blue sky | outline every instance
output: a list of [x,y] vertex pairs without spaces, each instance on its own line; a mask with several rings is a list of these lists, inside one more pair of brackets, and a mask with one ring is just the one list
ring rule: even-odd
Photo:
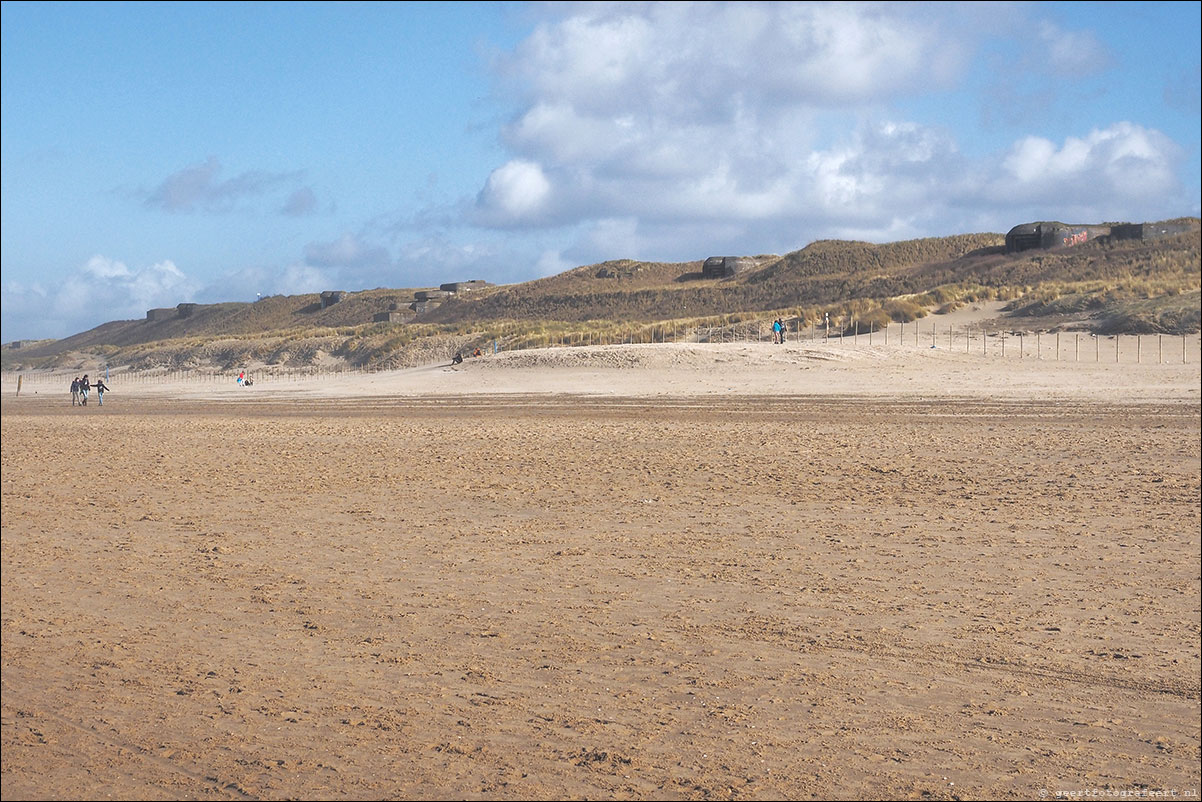
[[185,302],[249,301],[261,294],[430,286],[469,278],[514,283],[609,259],[688,261],[716,254],[785,253],[831,237],[879,242],[1007,229],[1026,220],[1141,221],[1200,215],[1200,6],[1189,3],[180,3],[4,3],[2,9],[0,293],[2,340],[67,336],[110,320],[141,318],[147,309]]

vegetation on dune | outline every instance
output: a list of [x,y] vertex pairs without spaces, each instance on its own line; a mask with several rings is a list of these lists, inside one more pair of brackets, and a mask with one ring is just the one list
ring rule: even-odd
[[1074,327],[1102,333],[1196,333],[1201,325],[1199,220],[1191,218],[1188,232],[1153,240],[1097,241],[1067,249],[1006,254],[1001,234],[973,234],[884,244],[823,240],[789,254],[753,256],[756,267],[728,278],[703,278],[702,262],[660,263],[614,260],[515,285],[477,289],[450,297],[406,323],[371,322],[383,312],[413,317],[414,289],[380,289],[346,293],[339,302],[323,306],[321,295],[273,296],[255,302],[203,305],[163,320],[114,321],[64,339],[21,343],[21,348],[3,347],[3,369],[69,368],[90,363],[127,365],[135,369],[231,368],[251,364],[291,368],[335,364],[355,368],[391,368],[428,363],[462,350],[674,340],[719,340],[758,330],[780,315],[796,327],[824,326],[865,330],[953,311],[963,305],[992,300],[1008,301],[1007,312],[1033,328]]

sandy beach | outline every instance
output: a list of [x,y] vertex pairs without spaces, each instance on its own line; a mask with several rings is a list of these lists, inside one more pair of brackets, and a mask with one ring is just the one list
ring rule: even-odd
[[992,359],[966,342],[932,348],[868,342],[663,344],[513,352],[386,373],[232,382],[113,383],[104,406],[72,407],[64,386],[3,384],[2,792],[4,799],[865,799],[1028,799],[1121,796],[1199,797],[1202,646],[1202,385],[1195,337],[1162,363],[1148,345],[1142,362],[1070,359],[1068,351]]

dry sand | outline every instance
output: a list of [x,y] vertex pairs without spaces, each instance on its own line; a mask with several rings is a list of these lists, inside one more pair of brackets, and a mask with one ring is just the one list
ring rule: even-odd
[[2,791],[4,799],[487,798],[1054,798],[1058,795],[1198,797],[1200,778],[1200,402],[1196,339],[1185,363],[985,357],[971,350],[858,343],[638,346],[522,352],[387,374],[255,383],[115,385],[104,407],[72,408],[67,393],[3,387]]

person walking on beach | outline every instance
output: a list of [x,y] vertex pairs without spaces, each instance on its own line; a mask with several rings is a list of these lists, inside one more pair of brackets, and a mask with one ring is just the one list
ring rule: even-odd
[[772,328],[773,334],[773,340],[774,344],[779,344],[781,340],[781,325],[779,317],[773,324]]
[[78,376],[73,379],[70,389],[72,398],[72,406],[76,406],[79,402],[80,386],[80,379]]
[[104,394],[109,388],[104,384],[103,380],[99,379],[93,386],[96,390],[97,395],[98,405],[103,405],[103,400]]
[[778,318],[776,322],[778,327],[778,344],[784,344],[786,337],[787,327],[782,318]]
[[80,385],[79,387],[82,398],[81,405],[86,406],[88,399],[90,390],[89,377],[85,373],[80,381]]

